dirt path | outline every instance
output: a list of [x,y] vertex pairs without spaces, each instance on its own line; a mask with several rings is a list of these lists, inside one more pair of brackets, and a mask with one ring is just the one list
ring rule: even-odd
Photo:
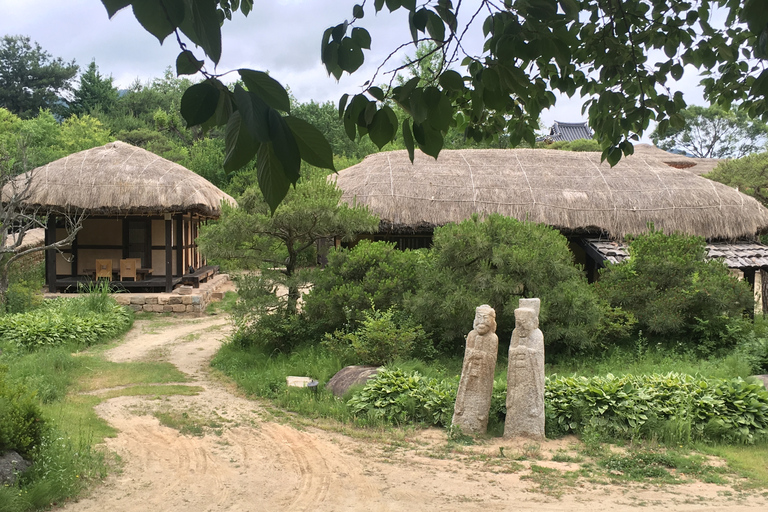
[[[535,492],[536,484],[521,477],[530,474],[529,464],[499,458],[500,446],[507,453],[534,449],[545,455],[536,464],[564,471],[575,468],[573,464],[551,462],[549,454],[568,446],[569,440],[548,442],[538,447],[497,440],[458,454],[447,449],[444,431],[430,430],[417,432],[401,443],[389,443],[384,437],[361,439],[309,426],[301,430],[276,422],[259,404],[234,395],[225,385],[210,378],[207,364],[230,329],[223,316],[198,319],[173,319],[160,328],[139,320],[124,342],[106,354],[113,361],[168,360],[192,378],[190,384],[204,388],[198,396],[176,396],[160,399],[145,397],[121,397],[102,402],[96,412],[121,432],[107,443],[107,447],[123,458],[123,472],[110,476],[104,485],[93,490],[91,496],[63,507],[66,512],[227,511],[397,511],[462,510],[611,511],[639,507],[643,510],[716,511],[766,510],[768,499],[758,495],[744,496],[720,486],[697,483],[660,487],[636,485],[616,487],[592,484]],[[203,436],[186,436],[161,424],[152,413],[159,410],[185,411],[190,415],[215,419],[217,427]]]

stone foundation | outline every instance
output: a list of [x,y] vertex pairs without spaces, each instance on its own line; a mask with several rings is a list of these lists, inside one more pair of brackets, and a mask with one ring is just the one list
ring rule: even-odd
[[[217,274],[205,283],[201,283],[199,288],[189,290],[190,287],[179,287],[170,293],[122,293],[112,294],[113,298],[121,305],[127,306],[138,312],[171,313],[186,313],[201,314],[212,301],[219,300],[223,297],[223,292],[217,291],[229,283],[229,276],[225,274]],[[47,298],[66,294],[46,294]]]

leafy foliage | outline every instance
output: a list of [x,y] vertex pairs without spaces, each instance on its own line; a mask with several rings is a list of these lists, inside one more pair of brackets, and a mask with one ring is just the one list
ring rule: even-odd
[[604,377],[556,377],[548,379],[545,394],[550,413],[548,420],[557,422],[562,432],[581,433],[591,429],[611,438],[627,439],[639,437],[650,438],[667,435],[672,442],[688,442],[696,440],[719,441],[730,443],[752,443],[768,435],[768,393],[761,384],[745,382],[741,379],[707,379],[681,374],[670,373],[666,375],[654,375],[614,377],[610,374]]
[[341,328],[347,322],[353,330],[363,318],[363,313],[372,306],[379,310],[385,310],[402,304],[404,295],[415,290],[418,284],[418,270],[427,256],[423,251],[398,251],[394,244],[362,240],[350,249],[342,248],[329,253],[327,266],[314,277],[313,289],[306,295],[304,310],[310,321],[322,332],[331,332]]
[[112,111],[116,106],[118,99],[118,91],[113,85],[113,77],[103,77],[99,72],[95,61],[92,61],[85,72],[80,75],[79,86],[74,93],[74,98],[69,107],[69,113],[79,115],[90,114],[97,110],[106,113]]
[[[24,313],[0,317],[0,340],[24,349],[33,350],[48,346],[66,345],[89,346],[114,337],[126,331],[132,324],[133,316],[131,311],[115,303],[113,299],[109,299],[109,303],[105,304],[98,299],[79,297],[70,299],[61,299],[46,301],[40,308]],[[88,301],[92,304],[100,304],[95,308],[88,308]]]
[[680,128],[667,130],[666,135],[661,135],[657,128],[652,135],[653,143],[664,150],[684,151],[700,158],[738,158],[764,150],[768,141],[768,126],[760,120],[751,120],[744,111],[726,110],[718,106],[702,107],[693,105],[680,112],[686,123]]
[[46,431],[46,423],[42,417],[42,412],[34,395],[22,386],[8,382],[6,377],[7,367],[0,366],[0,453],[11,450],[17,451],[23,455],[30,453],[35,446],[39,444]]
[[377,420],[398,424],[409,422],[421,422],[431,425],[447,425],[452,418],[458,382],[442,381],[433,378],[429,379],[425,378],[418,372],[406,373],[400,369],[380,369],[376,376],[368,381],[363,389],[348,400],[347,404],[355,415],[370,417]]
[[365,311],[359,328],[350,332],[345,332],[338,330],[333,333],[326,333],[322,342],[325,347],[351,360],[356,364],[377,365],[386,364],[398,359],[420,358],[427,358],[434,355],[434,350],[429,340],[420,325],[414,325],[410,319],[404,317],[391,308],[385,311],[381,311],[372,307],[370,311]]
[[60,58],[54,58],[36,43],[31,43],[29,37],[5,35],[0,41],[0,106],[24,119],[35,116],[40,109],[50,109],[58,113],[63,113],[66,102],[62,95],[72,89],[72,82],[79,68],[74,62],[66,63]]
[[596,284],[599,294],[615,306],[630,312],[637,318],[638,326],[644,333],[662,338],[681,340],[687,347],[706,353],[735,345],[739,338],[738,323],[743,315],[753,307],[753,297],[748,285],[731,276],[726,266],[720,261],[705,260],[705,240],[700,237],[676,234],[668,235],[655,231],[633,238],[629,245],[630,258],[622,263],[607,267]]
[[289,194],[279,208],[273,212],[258,188],[250,187],[239,199],[237,209],[224,205],[220,222],[210,224],[202,229],[198,241],[201,250],[208,258],[237,263],[240,268],[259,268],[262,282],[269,290],[275,290],[278,285],[287,286],[288,292],[283,303],[290,313],[295,312],[304,278],[298,271],[301,266],[301,257],[306,251],[313,250],[318,240],[336,237],[347,239],[360,232],[370,232],[378,226],[378,219],[363,207],[340,204],[341,190],[321,174],[304,178]]
[[[462,2],[378,0],[353,6],[352,18],[324,31],[321,43],[321,58],[329,74],[337,78],[360,69],[373,40],[362,24],[366,12],[406,10],[412,39],[400,48],[431,41],[441,58],[426,54],[391,71],[418,66],[423,58],[440,63],[431,80],[416,77],[400,85],[380,87],[373,76],[362,93],[342,96],[338,107],[349,139],[367,135],[379,148],[401,136],[412,159],[416,147],[435,158],[443,147],[446,134],[453,126],[474,140],[493,139],[505,131],[513,148],[523,142],[533,146],[540,113],[555,104],[555,92],[586,97],[585,106],[606,160],[612,164],[633,151],[633,144],[655,120],[661,136],[686,124],[682,112],[687,106],[681,91],[670,91],[670,82],[683,78],[687,66],[714,72],[702,81],[707,99],[724,106],[739,102],[740,109],[755,119],[765,114],[768,74],[760,61],[768,57],[768,21],[760,0],[704,0],[694,3],[683,0],[653,0],[615,4],[598,1],[536,0],[497,2],[482,0],[474,13],[461,16]],[[141,0],[102,0],[110,17],[130,4],[138,21],[161,42],[174,32],[179,39],[181,52],[177,60],[177,73],[201,72],[206,80],[187,89],[183,110],[187,123],[226,130],[227,154],[224,167],[232,171],[257,158],[261,191],[273,211],[299,176],[300,161],[290,149],[298,146],[301,160],[323,168],[333,168],[330,146],[316,127],[292,123],[285,89],[265,73],[246,69],[237,70],[245,86],[229,91],[180,38],[182,33],[217,65],[222,55],[220,23],[231,18],[233,11],[251,13],[253,1],[168,2],[158,3]],[[485,43],[479,56],[468,56],[461,40],[481,13],[487,15],[481,25]],[[710,24],[712,9],[721,8],[727,16],[723,28]],[[394,101],[408,114],[400,122],[391,105]],[[459,19],[470,19],[469,26],[460,27]],[[656,59],[664,55],[654,66],[647,65],[649,58]]]
[[739,159],[723,161],[711,172],[704,177],[736,188],[740,191],[749,195],[760,201],[763,205],[768,206],[768,153],[761,153],[747,156]]
[[565,238],[555,230],[544,225],[524,222],[494,214],[482,221],[477,216],[457,224],[451,224],[435,229],[433,242],[432,257],[426,261],[418,290],[406,300],[405,307],[446,352],[458,351],[461,347],[477,304],[488,304],[495,309],[499,339],[509,339],[514,326],[513,313],[519,298],[539,297],[542,304],[540,320],[544,338],[550,348],[572,351],[593,348],[598,342],[596,337],[605,307],[574,263]]

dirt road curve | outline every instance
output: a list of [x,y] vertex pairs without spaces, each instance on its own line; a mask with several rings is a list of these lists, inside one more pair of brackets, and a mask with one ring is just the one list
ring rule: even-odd
[[[207,364],[230,329],[224,317],[170,320],[168,325],[149,328],[148,321],[138,321],[123,343],[106,355],[116,361],[167,359],[205,390],[197,396],[149,397],[123,397],[107,400],[96,411],[121,433],[107,442],[107,448],[117,453],[124,462],[123,472],[109,477],[104,485],[94,489],[90,496],[64,506],[65,512],[342,511],[529,511],[611,511],[637,508],[644,511],[699,510],[722,511],[768,510],[768,500],[758,495],[743,496],[718,486],[698,483],[663,487],[614,487],[590,484],[566,488],[559,498],[557,492],[541,493],[531,481],[520,478],[531,471],[499,459],[499,446],[508,454],[526,447],[496,440],[461,454],[447,451],[444,432],[432,429],[411,435],[406,442],[394,444],[374,438],[363,439],[309,427],[301,431],[276,421],[255,402],[233,395],[226,386],[209,378]],[[158,410],[184,411],[195,417],[215,418],[221,427],[203,436],[186,436],[161,424],[151,413]],[[539,465],[568,470],[570,464],[550,462],[548,454],[568,445],[568,440],[542,444]]]

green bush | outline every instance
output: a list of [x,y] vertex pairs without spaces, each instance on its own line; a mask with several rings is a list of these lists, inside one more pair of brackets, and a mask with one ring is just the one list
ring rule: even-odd
[[373,307],[368,311],[364,311],[364,317],[359,328],[351,332],[336,330],[333,334],[326,333],[322,343],[328,349],[357,364],[378,365],[386,364],[397,359],[418,358],[427,359],[434,356],[434,350],[429,340],[420,325],[414,325],[410,319],[398,314],[392,307],[386,311],[379,311]]
[[315,333],[311,326],[304,316],[299,314],[290,314],[283,310],[280,310],[265,314],[246,325],[239,325],[233,336],[233,343],[237,346],[246,349],[253,347],[259,348],[269,353],[274,352],[289,353],[298,346],[304,343],[310,342],[315,339]]
[[426,257],[424,251],[397,251],[395,244],[362,240],[354,248],[331,251],[328,256],[328,264],[316,277],[311,292],[305,296],[305,303],[303,309],[309,319],[321,333],[342,329],[345,324],[349,323],[353,329],[364,319],[364,312],[372,306],[379,310],[386,310],[393,306],[402,304],[403,296],[416,288],[418,270]]
[[557,422],[557,426],[548,427],[563,433],[582,433],[589,430],[611,438],[643,438],[661,437],[663,441],[686,442],[697,440],[748,444],[768,437],[768,392],[761,384],[745,382],[741,379],[707,379],[681,374],[672,373],[665,375],[650,375],[614,377],[610,374],[604,377],[556,377],[547,379],[545,399],[549,408],[548,420]]
[[25,387],[8,382],[6,378],[7,368],[0,366],[0,453],[11,450],[16,451],[23,455],[29,454],[34,447],[38,445],[45,432],[46,424],[41,415],[41,410],[33,393],[28,392]]
[[707,354],[736,345],[745,328],[741,323],[745,312],[752,311],[753,295],[748,285],[732,276],[721,261],[705,260],[706,251],[704,238],[680,234],[666,235],[656,230],[633,238],[629,245],[630,258],[620,264],[610,265],[602,272],[596,287],[599,292],[611,305],[632,313],[638,321],[638,326],[646,335],[667,339],[679,340],[685,347]]
[[368,417],[377,421],[399,424],[410,422],[420,422],[432,425],[449,425],[452,418],[458,383],[457,381],[430,379],[425,378],[418,372],[405,373],[398,369],[382,369],[376,376],[368,381],[364,388],[350,398],[347,403],[354,415]]
[[524,222],[494,214],[481,221],[477,216],[457,224],[449,224],[435,230],[432,257],[425,261],[419,289],[406,299],[404,307],[438,343],[443,352],[456,353],[463,349],[466,334],[471,328],[475,308],[481,304],[488,304],[496,310],[497,332],[500,340],[510,339],[514,324],[514,311],[520,297],[541,297],[540,326],[549,349],[571,351],[595,348],[599,342],[598,333],[606,306],[587,283],[585,275],[574,263],[566,238],[554,229],[544,225]]
[[[94,300],[87,297],[48,300],[38,309],[25,313],[4,316],[0,318],[0,340],[27,349],[35,349],[45,346],[53,346],[69,344],[87,346],[116,337],[129,329],[134,318],[130,310],[118,305],[111,299],[108,305],[100,305],[106,310],[100,312],[89,309],[89,302]],[[102,304],[97,299],[96,304]]]

